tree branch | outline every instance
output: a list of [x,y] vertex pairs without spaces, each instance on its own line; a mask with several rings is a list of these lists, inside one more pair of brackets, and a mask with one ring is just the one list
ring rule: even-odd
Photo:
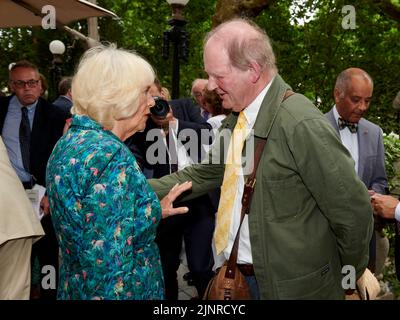
[[212,20],[212,26],[215,27],[223,22],[235,17],[255,17],[258,15],[277,0],[218,0],[215,13]]
[[386,15],[395,20],[399,22],[400,22],[400,7],[399,7],[394,4],[389,0],[372,0],[373,5],[374,4],[382,10]]
[[87,36],[86,36],[78,31],[67,26],[63,26],[63,29],[66,31],[75,39],[81,40],[85,42],[86,46],[88,49],[93,47],[99,44],[99,42],[94,39]]

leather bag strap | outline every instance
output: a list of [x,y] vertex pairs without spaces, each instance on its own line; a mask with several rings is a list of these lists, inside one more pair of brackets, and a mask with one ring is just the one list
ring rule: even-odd
[[[240,232],[243,220],[244,220],[245,214],[249,214],[249,209],[256,181],[256,173],[259,163],[262,154],[267,140],[263,139],[258,142],[256,147],[254,161],[254,165],[252,173],[247,177],[246,182],[244,188],[242,199],[242,206],[240,222],[238,230],[236,234],[234,244],[228,261],[226,270],[225,277],[233,279],[235,278],[236,264],[237,260],[239,240],[240,236]],[[294,94],[294,92],[290,90],[287,90],[282,100],[282,102]]]

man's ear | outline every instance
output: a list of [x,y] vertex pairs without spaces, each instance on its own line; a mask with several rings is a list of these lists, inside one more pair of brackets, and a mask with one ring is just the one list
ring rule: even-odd
[[251,61],[248,67],[248,69],[250,73],[250,78],[253,83],[256,83],[259,79],[260,78],[262,69],[260,65],[255,61]]
[[8,85],[9,89],[12,93],[15,93],[14,86],[14,85],[11,80]]
[[340,99],[341,93],[336,87],[334,90],[334,99],[336,105]]

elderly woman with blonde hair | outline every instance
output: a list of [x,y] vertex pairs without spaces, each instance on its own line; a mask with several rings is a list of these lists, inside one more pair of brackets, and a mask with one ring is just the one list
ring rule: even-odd
[[162,272],[158,249],[154,241],[157,226],[161,218],[187,212],[188,208],[173,208],[172,203],[178,195],[192,186],[189,182],[177,185],[160,202],[138,167],[136,160],[123,141],[136,132],[144,129],[154,101],[148,91],[154,80],[154,71],[146,60],[134,53],[108,46],[98,46],[87,51],[82,58],[72,82],[73,102],[71,127],[59,141],[52,153],[47,168],[47,186],[53,223],[56,231],[61,253],[60,284],[57,299],[164,299],[164,290]]

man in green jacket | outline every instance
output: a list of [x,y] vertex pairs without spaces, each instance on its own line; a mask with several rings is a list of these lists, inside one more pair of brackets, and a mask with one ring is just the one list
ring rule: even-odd
[[[256,174],[256,182],[249,213],[245,218],[241,228],[238,258],[237,262],[245,272],[254,299],[343,299],[345,294],[342,268],[352,271],[357,280],[363,273],[368,262],[368,244],[372,232],[373,216],[367,190],[355,173],[353,160],[324,116],[308,99],[297,93],[284,100],[285,94],[290,88],[278,74],[274,54],[267,35],[256,25],[246,20],[236,19],[222,24],[208,34],[204,42],[204,66],[209,77],[208,89],[217,91],[223,101],[223,106],[232,110],[220,129],[221,137],[214,145],[207,161],[194,165],[176,173],[150,182],[159,197],[165,196],[175,183],[189,180],[193,182],[192,192],[185,199],[196,197],[222,185],[221,199],[217,217],[217,231],[224,197],[224,173],[227,166],[222,160],[228,147],[221,132],[234,130],[238,117],[246,119],[247,129],[253,129],[244,146],[242,158],[254,157],[248,147],[253,137],[255,143],[262,139],[267,140]],[[235,194],[231,199],[228,240],[222,246],[222,255],[228,260],[239,224],[242,198],[245,178],[251,171],[244,167],[238,177]]]

